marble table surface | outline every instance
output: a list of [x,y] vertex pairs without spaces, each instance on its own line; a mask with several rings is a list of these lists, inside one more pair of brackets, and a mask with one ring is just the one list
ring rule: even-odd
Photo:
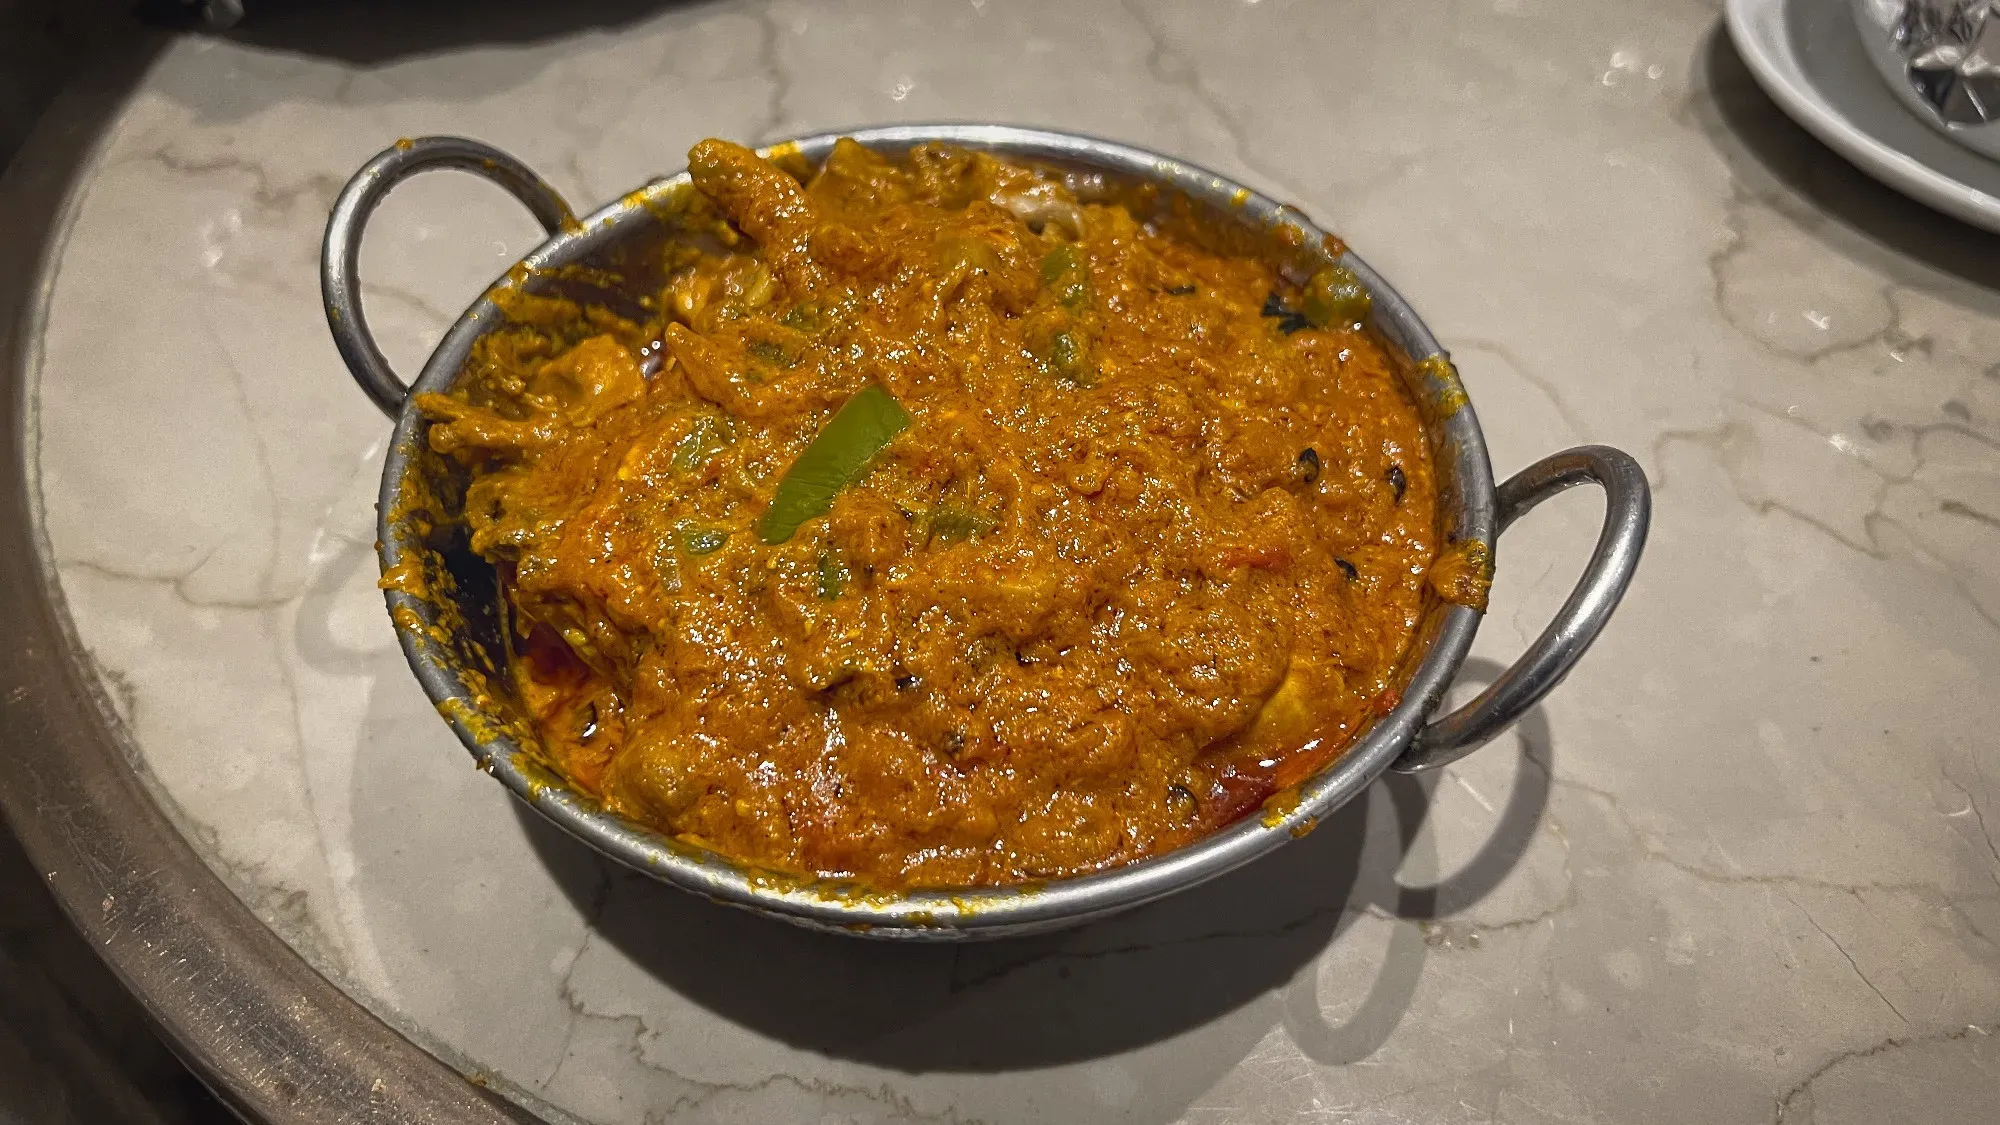
[[[2000,242],[1886,193],[1777,116],[1725,40],[1714,0],[1526,0],[652,3],[256,6],[239,34],[166,41],[119,109],[69,210],[33,387],[45,525],[69,605],[153,786],[220,873],[303,956],[418,1042],[554,1121],[1325,1122],[1973,1120],[1993,1111],[2000,1070]],[[615,869],[531,819],[471,765],[407,673],[373,584],[372,507],[387,426],[345,375],[323,326],[314,271],[325,210],[349,171],[398,136],[452,131],[503,145],[589,205],[672,168],[703,135],[765,141],[851,123],[988,118],[1095,132],[1178,154],[1300,203],[1397,282],[1456,354],[1502,473],[1586,439],[1633,451],[1657,490],[1651,553],[1620,615],[1575,675],[1512,734],[1437,777],[1378,788],[1277,857],[1151,908],[1049,938],[955,948],[898,948],[809,934],[717,908]],[[362,259],[369,313],[394,363],[413,371],[453,314],[535,239],[531,220],[494,187],[436,175],[401,188],[381,210]],[[1579,492],[1509,531],[1471,679],[1489,678],[1551,616],[1583,563],[1601,509]]]

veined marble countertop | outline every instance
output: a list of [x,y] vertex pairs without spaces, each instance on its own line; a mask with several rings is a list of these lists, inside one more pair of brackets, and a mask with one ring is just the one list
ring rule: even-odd
[[[215,867],[302,955],[418,1041],[556,1121],[1174,1122],[1978,1120],[2000,1096],[2000,242],[1885,192],[1787,124],[1749,82],[1709,0],[882,2],[660,5],[624,0],[419,13],[416,5],[253,9],[240,37],[167,42],[115,117],[69,215],[34,387],[46,527],[77,627],[104,672],[144,769]],[[843,124],[988,118],[1090,131],[1178,154],[1300,203],[1393,279],[1455,353],[1502,473],[1585,439],[1634,451],[1657,489],[1650,556],[1619,617],[1575,675],[1515,733],[1426,782],[1383,786],[1277,857],[1159,905],[1064,935],[963,948],[901,948],[812,935],[717,908],[610,867],[527,816],[470,764],[407,672],[374,587],[372,508],[387,426],[347,377],[326,335],[315,281],[318,240],[333,193],[365,158],[401,135],[458,132],[508,147],[585,205],[675,168],[705,134],[763,142]],[[454,313],[535,240],[531,220],[494,187],[436,175],[400,188],[379,213],[362,263],[370,315],[394,363],[413,372]],[[1595,539],[1598,507],[1579,493],[1509,531],[1474,673],[1491,676],[1554,612]]]

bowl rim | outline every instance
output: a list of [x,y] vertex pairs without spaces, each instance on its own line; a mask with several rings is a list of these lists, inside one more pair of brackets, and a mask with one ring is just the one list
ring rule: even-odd
[[[629,867],[705,897],[814,928],[881,938],[945,940],[1020,934],[1068,927],[1160,898],[1242,866],[1303,834],[1374,781],[1406,748],[1438,704],[1468,652],[1482,614],[1470,607],[1434,602],[1416,631],[1423,651],[1396,707],[1330,763],[1296,788],[1296,801],[1278,802],[1167,853],[1091,874],[1018,885],[883,893],[848,883],[763,873],[613,815],[557,776],[495,722],[483,721],[476,691],[461,677],[453,649],[438,636],[434,605],[400,588],[384,593],[403,651],[419,683],[479,766],[556,826]],[[1300,210],[1194,164],[1137,147],[1076,133],[998,124],[937,123],[880,126],[815,133],[763,147],[762,153],[794,152],[816,161],[843,136],[885,151],[935,141],[1022,158],[1085,166],[1145,179],[1241,215],[1248,225],[1294,228],[1307,256],[1318,255],[1327,235]],[[1430,385],[1411,389],[1450,402],[1425,421],[1440,471],[1440,522],[1453,543],[1477,540],[1491,549],[1498,531],[1492,470],[1478,420],[1444,351],[1406,299],[1350,249],[1338,260],[1358,274],[1375,297],[1371,326],[1415,361],[1446,356],[1423,376]],[[657,220],[657,210],[690,181],[685,168],[613,201],[541,243],[468,307],[442,338],[410,392],[445,391],[458,379],[474,341],[505,319],[495,299],[537,273],[575,263]],[[426,448],[421,417],[406,399],[387,450],[378,505],[378,559],[385,576],[421,550],[409,521],[396,518],[403,479]]]

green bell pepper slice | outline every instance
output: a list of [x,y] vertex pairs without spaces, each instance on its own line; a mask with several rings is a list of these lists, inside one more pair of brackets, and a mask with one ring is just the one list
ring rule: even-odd
[[781,477],[771,502],[760,519],[757,530],[764,543],[775,545],[789,540],[801,524],[828,512],[838,491],[863,477],[881,451],[913,421],[907,411],[879,384],[869,384],[844,403]]

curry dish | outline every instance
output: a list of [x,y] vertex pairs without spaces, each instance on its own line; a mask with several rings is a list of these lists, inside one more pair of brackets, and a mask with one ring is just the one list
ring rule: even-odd
[[1097,871],[1177,847],[1234,820],[1321,768],[1391,706],[1439,550],[1433,468],[1419,418],[1388,349],[1363,327],[1370,297],[1351,272],[1333,266],[1296,285],[1254,254],[1218,251],[1119,201],[1083,201],[1060,173],[930,144],[891,159],[844,140],[817,169],[711,139],[690,152],[689,234],[660,249],[662,285],[638,308],[615,312],[544,294],[507,308],[515,329],[482,338],[456,391],[419,397],[432,448],[465,467],[471,549],[498,566],[509,611],[515,688],[539,727],[552,765],[619,814],[773,872],[852,879],[886,889],[1004,884]]

